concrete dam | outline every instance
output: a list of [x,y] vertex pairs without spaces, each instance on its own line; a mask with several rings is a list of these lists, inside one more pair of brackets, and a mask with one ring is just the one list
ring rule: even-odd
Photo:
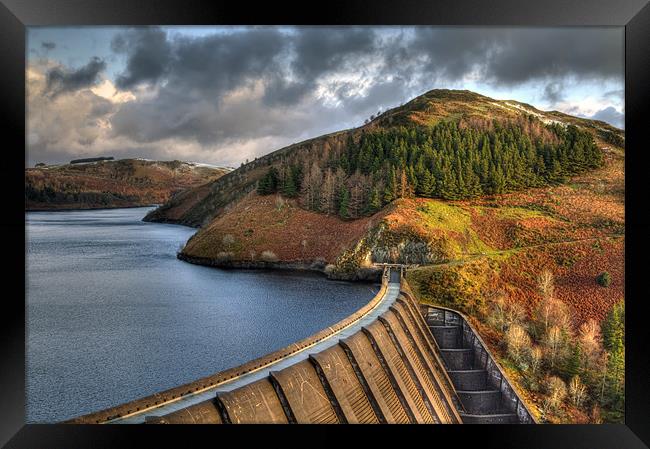
[[247,363],[172,389],[67,421],[73,423],[221,424],[237,423],[413,423],[442,424],[478,423],[535,423],[534,418],[480,338],[462,315],[452,310],[418,304],[403,276],[405,267],[388,265],[384,268],[381,289],[369,303],[347,318],[305,339]]

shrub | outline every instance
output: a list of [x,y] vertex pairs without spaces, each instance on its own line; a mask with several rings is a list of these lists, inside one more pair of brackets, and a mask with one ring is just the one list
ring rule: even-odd
[[231,261],[234,256],[234,252],[220,251],[216,256],[216,260],[219,262],[226,262]]
[[609,287],[611,284],[611,276],[608,272],[604,272],[599,275],[598,276],[596,280],[599,285],[603,287]]
[[262,261],[269,262],[276,262],[279,260],[277,256],[274,252],[267,250],[262,252],[260,258]]
[[545,400],[545,408],[555,411],[559,408],[562,402],[567,395],[567,391],[565,383],[557,376],[552,376],[546,380],[546,388],[547,396]]
[[229,247],[235,243],[235,239],[233,235],[229,234],[227,234],[223,236],[222,240],[224,247],[228,248]]

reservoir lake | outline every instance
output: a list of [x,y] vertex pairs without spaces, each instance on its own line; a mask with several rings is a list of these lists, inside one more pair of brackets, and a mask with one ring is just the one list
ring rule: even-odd
[[323,275],[309,273],[253,270],[225,270],[194,265],[177,260],[176,253],[196,230],[184,226],[142,222],[143,218],[153,207],[82,211],[26,212],[26,423],[53,423],[109,407],[182,384],[246,362],[295,342],[339,321],[365,305],[379,289],[379,285],[327,280]]

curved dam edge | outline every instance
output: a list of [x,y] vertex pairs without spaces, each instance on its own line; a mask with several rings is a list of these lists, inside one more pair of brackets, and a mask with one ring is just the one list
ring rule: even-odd
[[185,398],[207,392],[221,386],[234,381],[242,376],[271,366],[286,358],[311,347],[347,328],[366,316],[385,299],[388,286],[388,275],[383,275],[381,289],[367,304],[351,315],[333,325],[314,334],[304,339],[273,352],[243,364],[199,379],[192,382],[109,408],[87,414],[64,421],[62,423],[75,424],[97,424],[106,423],[141,414],[145,412]]
[[228,388],[219,388],[199,402],[184,406],[153,410],[144,418],[147,424],[296,423],[329,424],[340,423],[410,423],[447,424],[462,423],[461,413],[464,409],[438,356],[433,337],[428,331],[416,301],[401,289],[401,270],[389,268],[390,276],[386,297],[379,306],[359,322],[326,341],[284,361],[258,376],[252,376]]

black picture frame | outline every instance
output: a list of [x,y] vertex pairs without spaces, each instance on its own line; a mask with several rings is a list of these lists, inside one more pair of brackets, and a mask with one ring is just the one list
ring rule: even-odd
[[[138,440],[153,443],[157,440],[169,443],[172,437],[192,438],[190,445],[199,444],[193,438],[205,438],[214,445],[227,436],[245,439],[246,445],[265,444],[276,446],[293,441],[303,445],[319,442],[345,444],[338,435],[363,432],[364,436],[384,439],[391,432],[405,444],[466,445],[471,440],[482,447],[519,448],[642,448],[650,444],[650,369],[646,319],[642,309],[647,299],[645,272],[650,222],[642,211],[646,195],[643,157],[650,149],[645,122],[650,102],[650,7],[645,0],[546,0],[542,2],[449,0],[441,1],[408,0],[334,1],[310,4],[227,2],[200,2],[156,0],[0,0],[0,119],[5,147],[0,164],[3,204],[0,222],[4,242],[6,267],[2,270],[4,293],[0,345],[2,350],[0,442],[8,447],[109,447],[130,446]],[[146,24],[169,25],[268,24],[323,24],[535,26],[625,26],[626,224],[626,402],[625,425],[455,426],[342,426],[335,429],[312,426],[297,426],[301,436],[293,438],[294,428],[265,426],[254,431],[244,426],[141,426],[25,425],[25,285],[24,278],[25,252],[24,177],[25,159],[18,150],[25,147],[25,89],[26,27],[68,25],[142,25]]]

